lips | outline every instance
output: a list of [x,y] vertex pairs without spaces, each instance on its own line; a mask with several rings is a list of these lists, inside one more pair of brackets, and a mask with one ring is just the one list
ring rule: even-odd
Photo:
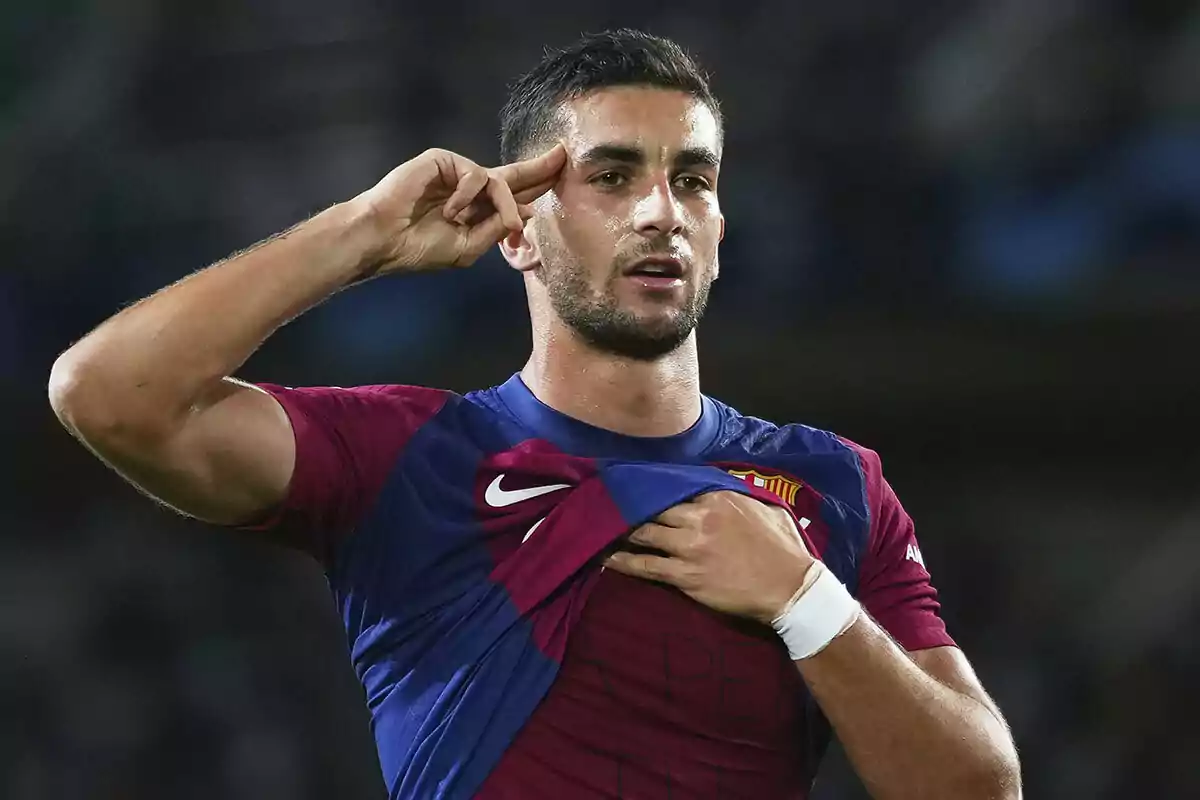
[[686,271],[683,262],[678,259],[667,257],[652,257],[636,261],[625,268],[623,274],[627,276],[634,276],[667,279],[679,279],[684,277]]

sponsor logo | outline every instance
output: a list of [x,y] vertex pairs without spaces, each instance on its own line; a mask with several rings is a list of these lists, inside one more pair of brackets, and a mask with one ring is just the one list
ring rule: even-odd
[[525,534],[522,540],[522,545],[526,542],[538,527],[545,521],[546,517],[542,517],[535,522]]
[[923,557],[919,548],[916,544],[908,543],[906,550],[905,559],[919,564],[922,568],[926,568],[926,567]]
[[570,488],[570,484],[556,484],[537,486],[512,490],[505,490],[501,488],[501,483],[506,475],[502,473],[495,478],[486,489],[484,498],[486,503],[493,508],[501,508],[505,507],[563,489]]

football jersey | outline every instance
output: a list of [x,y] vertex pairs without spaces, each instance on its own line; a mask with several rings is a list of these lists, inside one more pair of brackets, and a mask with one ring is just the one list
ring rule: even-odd
[[672,588],[601,569],[604,556],[625,533],[666,509],[708,491],[734,490],[788,508],[807,547],[837,575],[876,620],[908,651],[951,644],[908,517],[883,477],[877,454],[830,433],[801,425],[778,426],[743,414],[705,395],[697,424],[677,436],[652,438],[622,435],[586,424],[545,406],[516,374],[503,385],[465,395],[412,386],[289,388],[263,385],[285,408],[296,436],[296,464],[287,499],[258,530],[277,541],[308,551],[321,561],[346,631],[353,666],[364,688],[385,781],[391,798],[806,798],[831,732],[781,642],[769,627],[712,611]]

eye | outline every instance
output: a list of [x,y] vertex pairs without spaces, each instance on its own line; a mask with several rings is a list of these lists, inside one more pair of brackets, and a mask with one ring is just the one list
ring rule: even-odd
[[619,172],[611,170],[607,170],[596,175],[591,182],[606,188],[614,188],[623,185],[626,181],[626,176]]
[[711,183],[705,178],[701,176],[688,174],[679,176],[676,180],[676,184],[685,191],[694,192],[702,191],[711,189]]

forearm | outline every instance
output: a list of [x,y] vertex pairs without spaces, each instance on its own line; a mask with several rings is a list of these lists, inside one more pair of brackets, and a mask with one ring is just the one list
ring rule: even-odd
[[114,423],[122,419],[167,427],[185,414],[206,391],[237,370],[276,328],[360,278],[368,269],[373,237],[370,222],[350,203],[333,207],[277,237],[171,285],[110,318],[63,354],[55,365],[51,381],[52,398],[57,395],[56,409]]
[[1006,724],[983,702],[946,686],[926,673],[865,612],[846,633],[832,641],[821,653],[796,663],[812,694],[831,723],[858,775],[876,800],[919,798],[923,800],[1020,797],[1019,765]]

